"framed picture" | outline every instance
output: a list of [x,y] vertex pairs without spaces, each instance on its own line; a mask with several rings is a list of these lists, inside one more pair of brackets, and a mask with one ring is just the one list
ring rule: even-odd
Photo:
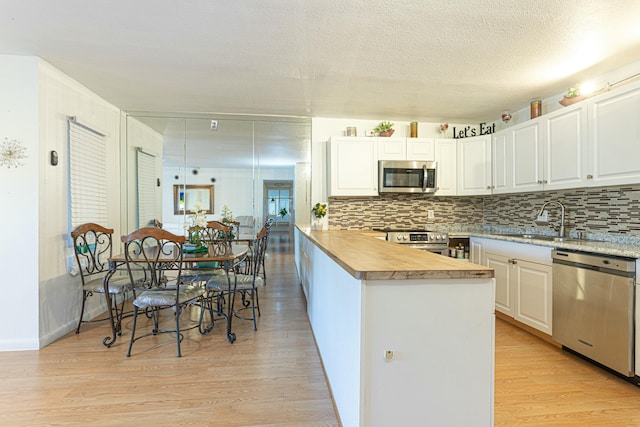
[[195,205],[200,204],[204,210],[205,214],[214,214],[214,185],[174,185],[174,214],[178,215],[185,214],[191,214],[195,213]]

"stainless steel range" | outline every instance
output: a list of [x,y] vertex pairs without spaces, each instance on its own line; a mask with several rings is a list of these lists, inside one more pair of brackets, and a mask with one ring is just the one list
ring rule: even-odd
[[400,244],[413,248],[423,250],[448,256],[448,248],[449,238],[447,233],[421,230],[393,230],[383,229],[377,231],[382,231],[387,233],[387,241],[388,241]]

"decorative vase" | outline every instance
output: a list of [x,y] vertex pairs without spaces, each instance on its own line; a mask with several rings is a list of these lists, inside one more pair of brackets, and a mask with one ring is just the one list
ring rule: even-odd
[[379,132],[379,136],[384,137],[389,137],[393,135],[394,131],[394,129],[390,129],[388,130]]
[[314,230],[323,230],[324,228],[325,219],[324,217],[320,218],[314,216],[313,218],[312,216],[311,229]]
[[199,248],[201,245],[201,239],[200,232],[199,228],[194,230],[190,230],[189,233],[189,238],[188,236],[189,243],[196,245],[196,248]]

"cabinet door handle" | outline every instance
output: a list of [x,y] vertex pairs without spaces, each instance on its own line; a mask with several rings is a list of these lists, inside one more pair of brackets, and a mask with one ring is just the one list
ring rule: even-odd
[[538,180],[537,183],[538,184],[543,184],[543,181],[542,180]]
[[589,179],[593,179],[593,175],[590,174],[585,178]]

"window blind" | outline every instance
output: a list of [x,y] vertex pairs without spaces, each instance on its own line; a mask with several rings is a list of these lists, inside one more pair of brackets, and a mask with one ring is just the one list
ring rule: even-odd
[[155,188],[156,184],[155,173],[155,156],[138,149],[137,154],[137,187],[138,221],[138,228],[146,226],[156,217],[156,205]]
[[106,141],[105,135],[77,122],[73,118],[69,118],[69,174],[70,196],[70,216],[71,230],[84,223],[91,222],[108,227],[107,209],[108,205],[107,194],[107,174]]

